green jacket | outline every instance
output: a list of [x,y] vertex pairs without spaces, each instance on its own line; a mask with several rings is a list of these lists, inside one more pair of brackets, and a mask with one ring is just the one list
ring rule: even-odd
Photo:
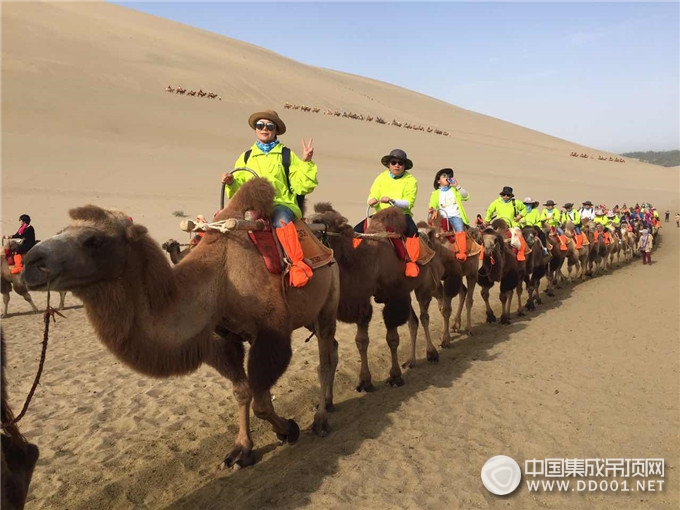
[[531,211],[527,212],[520,222],[520,224],[528,226],[536,226],[541,227],[540,213],[538,208],[533,208]]
[[[369,199],[373,198],[380,200],[384,195],[394,200],[406,200],[408,203],[408,209],[403,209],[404,213],[413,216],[412,211],[417,195],[417,181],[415,177],[407,171],[398,179],[390,178],[390,171],[386,170],[380,174],[374,181],[370,189],[369,195]],[[389,204],[378,202],[375,208],[376,212],[391,206]]]
[[[317,175],[317,165],[312,162],[303,162],[292,150],[289,172],[290,187],[285,175],[282,160],[282,152],[283,144],[279,143],[267,154],[263,153],[255,144],[251,147],[252,151],[247,163],[243,162],[245,152],[235,161],[235,168],[247,166],[260,176],[270,181],[276,191],[274,205],[283,205],[291,209],[297,219],[301,218],[302,214],[296,200],[296,195],[305,195],[310,193],[318,186]],[[251,173],[243,171],[233,173],[235,180],[231,186],[226,186],[226,194],[229,199],[236,193],[243,183],[254,177]]]
[[[465,210],[462,204],[462,201],[467,201],[470,197],[470,193],[465,197],[462,196],[458,189],[454,188],[450,188],[453,190],[457,206],[459,210],[462,221],[467,225],[469,225],[469,221]],[[429,203],[429,207],[434,209],[438,211],[441,206],[439,199],[440,190],[438,189],[432,192]]]
[[572,209],[568,211],[564,211],[562,215],[562,220],[565,224],[570,221],[576,226],[580,227],[582,223],[580,213],[576,210],[572,208]]
[[555,227],[560,226],[561,222],[561,216],[560,211],[556,208],[552,208],[552,216],[550,216],[549,211],[546,207],[541,212],[540,218],[542,222],[544,221],[548,225]]
[[503,218],[508,222],[510,226],[519,226],[519,223],[514,219],[516,215],[526,216],[526,207],[523,202],[513,199],[506,204],[500,196],[490,204],[487,210],[485,221],[487,223],[491,221],[493,217],[498,218]]

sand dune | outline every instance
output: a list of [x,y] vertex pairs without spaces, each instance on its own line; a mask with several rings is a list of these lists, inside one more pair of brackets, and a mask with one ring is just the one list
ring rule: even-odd
[[[655,266],[627,265],[606,276],[563,290],[536,313],[505,328],[484,324],[480,298],[475,306],[474,337],[459,338],[436,366],[426,365],[421,344],[418,367],[406,373],[406,386],[365,395],[354,394],[358,364],[353,327],[339,326],[340,360],[332,435],[321,440],[306,432],[295,447],[277,447],[267,426],[253,420],[259,464],[241,472],[214,472],[236,432],[236,408],[229,385],[208,367],[182,379],[152,380],[121,366],[97,340],[82,310],[70,295],[65,319],[54,325],[44,377],[21,429],[42,449],[30,495],[29,508],[256,508],[271,507],[450,508],[491,507],[676,508],[679,498],[678,323],[679,295],[678,230],[666,227]],[[460,182],[472,193],[467,213],[483,212],[505,184],[541,200],[614,203],[650,201],[663,210],[680,208],[678,171],[629,160],[624,164],[597,161],[599,151],[479,114],[386,83],[300,64],[258,47],[105,3],[7,3],[2,4],[2,230],[13,234],[19,214],[29,213],[41,239],[68,224],[67,209],[89,203],[125,210],[160,242],[170,237],[184,239],[173,211],[212,214],[219,206],[219,177],[252,142],[247,115],[261,108],[276,108],[290,129],[281,139],[299,153],[301,137],[313,137],[320,184],[310,202],[329,201],[354,222],[363,217],[369,184],[382,169],[378,159],[397,146],[408,152],[421,185],[415,217],[424,218],[433,174],[441,167],[454,167]],[[665,457],[667,489],[655,494],[529,494],[525,488],[507,500],[490,495],[481,485],[479,472],[486,459],[501,452],[514,457]],[[12,403],[19,407],[35,373],[43,322],[14,294],[3,328],[7,336]],[[277,410],[307,427],[313,414],[316,347],[297,332],[292,365],[274,388]],[[366,122],[282,109],[285,102],[356,112],[447,129],[447,137]],[[371,362],[376,380],[386,378],[389,356],[379,318],[371,326]],[[220,102],[165,93],[168,84],[213,91],[223,96]],[[595,160],[569,157],[573,150],[595,155]],[[433,312],[434,334],[439,335],[437,312]],[[45,294],[36,294],[36,302],[44,307]]]

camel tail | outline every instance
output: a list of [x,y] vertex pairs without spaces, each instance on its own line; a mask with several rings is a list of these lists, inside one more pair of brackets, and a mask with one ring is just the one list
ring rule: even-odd
[[249,352],[248,363],[248,379],[251,390],[255,393],[269,390],[286,370],[290,361],[292,353],[290,336],[285,335],[278,331],[270,329],[262,329],[257,335]]

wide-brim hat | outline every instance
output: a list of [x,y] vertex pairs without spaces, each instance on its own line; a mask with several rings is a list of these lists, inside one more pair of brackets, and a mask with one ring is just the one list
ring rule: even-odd
[[539,202],[531,197],[526,197],[523,199],[523,203],[526,204],[536,204]]
[[606,216],[609,218],[613,218],[615,217],[615,213],[613,211],[609,211]]
[[593,203],[589,200],[582,202],[582,205],[593,206]]
[[382,157],[381,160],[382,165],[389,168],[389,162],[392,158],[401,160],[405,162],[405,170],[409,170],[413,167],[413,163],[407,156],[406,152],[400,149],[394,149],[388,154]]
[[272,110],[263,110],[265,111],[256,112],[250,115],[248,122],[249,126],[253,129],[255,129],[255,125],[258,120],[264,119],[269,120],[274,123],[277,127],[277,134],[280,135],[284,134],[286,131],[286,125],[281,119],[276,111]]
[[554,201],[552,200],[546,200],[548,201],[544,204],[542,205],[547,206],[554,206],[556,205]]
[[563,208],[567,209],[572,208],[574,204],[572,203],[565,203],[563,206]]
[[603,210],[598,208],[598,209],[595,210],[595,215],[597,216],[601,216],[605,215],[605,212]]
[[499,194],[500,195],[508,195],[512,197],[514,197],[514,195],[513,188],[508,186],[504,186],[502,190]]
[[449,168],[442,168],[437,172],[435,176],[433,185],[435,190],[439,189],[439,180],[442,175],[449,175],[449,174],[453,177],[454,173],[453,169]]

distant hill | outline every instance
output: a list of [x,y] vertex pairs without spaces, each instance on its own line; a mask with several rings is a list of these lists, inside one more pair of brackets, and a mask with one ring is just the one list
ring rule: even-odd
[[668,167],[680,166],[680,150],[673,150],[669,151],[662,151],[632,152],[620,154],[623,156],[638,159],[643,162]]

